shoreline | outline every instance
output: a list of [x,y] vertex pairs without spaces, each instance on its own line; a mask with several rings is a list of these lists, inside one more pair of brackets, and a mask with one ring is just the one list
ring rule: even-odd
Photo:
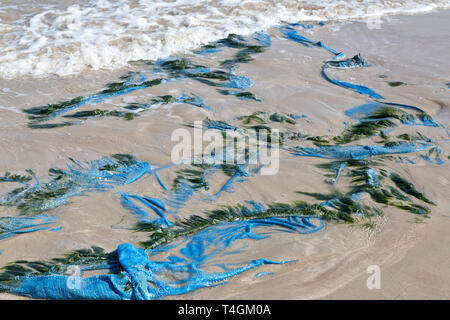
[[[449,292],[435,286],[450,279],[445,267],[448,257],[442,248],[437,249],[446,226],[450,225],[446,212],[450,208],[447,200],[450,177],[448,159],[443,165],[429,165],[426,170],[420,170],[421,163],[414,166],[400,165],[438,206],[432,208],[431,218],[419,224],[411,223],[413,214],[387,210],[387,217],[375,235],[344,225],[331,225],[320,233],[296,239],[284,234],[273,234],[272,240],[251,245],[250,256],[260,253],[270,253],[281,260],[295,255],[299,261],[292,265],[273,267],[274,277],[256,279],[253,274],[273,268],[258,269],[251,273],[238,276],[225,285],[214,288],[206,288],[180,298],[207,299],[355,299],[430,297],[433,290],[437,290],[435,298],[449,298]],[[7,103],[0,113],[10,120],[0,122],[5,131],[5,138],[0,146],[7,151],[0,166],[2,171],[32,167],[39,176],[44,176],[50,164],[64,164],[66,155],[93,159],[97,155],[122,152],[137,154],[160,166],[168,161],[169,150],[168,133],[183,123],[208,116],[207,111],[176,106],[158,109],[134,120],[135,126],[120,120],[105,119],[87,122],[83,130],[78,126],[39,131],[24,128],[25,116],[7,108],[19,105],[30,107],[40,105],[49,100],[54,101],[98,89],[101,85],[118,77],[114,74],[97,75],[96,81],[64,80],[50,89],[48,83],[31,85],[33,98],[19,96],[30,88],[26,86],[13,93],[4,92]],[[334,22],[324,27],[305,31],[307,35],[345,52],[350,57],[360,52],[375,65],[373,69],[353,72],[345,77],[381,92],[391,101],[421,106],[424,110],[443,124],[450,125],[449,94],[444,84],[449,81],[441,70],[449,70],[450,60],[445,58],[447,47],[445,30],[450,10],[425,14],[392,17],[378,30],[369,30],[363,22]],[[250,63],[239,67],[239,72],[251,77],[255,83],[251,90],[265,99],[260,104],[229,100],[193,83],[185,88],[169,83],[169,92],[196,91],[210,104],[216,106],[216,118],[229,118],[259,110],[306,114],[309,120],[302,123],[302,130],[318,136],[345,129],[345,110],[367,102],[368,98],[326,82],[320,75],[320,65],[330,57],[327,52],[294,45],[272,30],[273,47]],[[29,234],[2,243],[10,243],[19,253],[6,248],[0,257],[1,262],[22,258],[52,258],[70,249],[99,244],[111,251],[120,242],[137,242],[143,236],[132,236],[124,231],[109,232],[109,221],[119,221],[122,214],[112,196],[96,194],[90,199],[77,199],[71,204],[54,210],[64,228],[60,233],[46,235],[47,239],[41,239],[39,234]],[[306,167],[319,162],[314,159],[305,159],[303,163],[288,160],[278,177],[256,177],[249,186],[240,186],[235,193],[225,194],[218,204],[237,203],[244,196],[265,202],[294,200],[295,196],[290,191],[307,189],[311,192],[321,190],[326,186],[314,170]],[[380,265],[382,272],[382,289],[370,291],[365,287],[366,267],[372,264]],[[147,191],[148,181],[129,188],[134,191]],[[106,102],[106,107],[123,103],[123,96]],[[389,87],[388,80],[407,82],[405,86]],[[274,191],[268,196],[264,191],[264,181],[268,181]],[[198,211],[195,203],[187,207],[186,215]],[[290,180],[292,171],[299,167],[304,170]],[[419,128],[429,135],[435,134],[434,128]],[[429,260],[434,261],[432,271],[424,270]],[[442,142],[442,149],[448,154],[449,142]],[[167,92],[156,88],[150,96]],[[383,282],[385,269],[389,283]],[[430,180],[429,175],[437,178],[437,184]],[[156,183],[149,188],[156,193]],[[98,204],[97,200],[107,202],[105,206]],[[162,154],[154,154],[154,150],[163,150]],[[419,260],[424,254],[428,261]],[[0,294],[2,299],[11,295]],[[377,77],[386,74],[388,79]],[[440,140],[446,137],[439,132]]]

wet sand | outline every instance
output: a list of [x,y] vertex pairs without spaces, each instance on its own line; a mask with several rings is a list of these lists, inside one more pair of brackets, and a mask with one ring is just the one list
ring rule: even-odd
[[[210,88],[194,82],[172,83],[110,99],[94,107],[107,107],[168,93],[196,92],[215,112],[179,104],[163,106],[147,112],[132,121],[110,118],[89,120],[83,125],[45,130],[29,129],[22,109],[62,101],[95,92],[128,71],[88,73],[74,78],[31,80],[0,80],[0,96],[1,157],[0,172],[33,169],[39,177],[46,177],[49,167],[65,167],[68,157],[89,161],[114,153],[129,153],[158,167],[170,163],[171,132],[186,123],[210,117],[221,120],[260,111],[306,114],[308,118],[299,120],[300,130],[311,135],[324,135],[342,132],[348,119],[343,112],[368,101],[367,97],[330,84],[320,74],[323,61],[330,58],[330,53],[318,48],[309,48],[283,38],[277,29],[269,31],[273,42],[271,49],[256,56],[253,62],[239,66],[239,74],[249,76],[255,83],[251,91],[264,100],[246,102],[219,94]],[[389,208],[384,210],[385,216],[379,219],[376,229],[367,231],[359,226],[329,223],[324,230],[311,235],[273,234],[271,238],[254,242],[249,241],[245,259],[262,257],[278,260],[298,259],[290,264],[264,266],[232,278],[226,285],[202,289],[174,299],[449,299],[450,257],[445,244],[450,240],[446,231],[450,225],[449,213],[450,174],[448,133],[442,128],[421,127],[411,128],[439,141],[446,161],[441,165],[422,162],[415,164],[395,164],[393,169],[403,172],[435,203],[429,219],[416,220],[413,214]],[[445,127],[450,125],[450,94],[446,83],[450,82],[450,46],[447,33],[450,10],[422,15],[384,17],[380,29],[369,29],[364,22],[330,22],[326,26],[303,31],[305,36],[319,40],[351,57],[359,52],[374,66],[363,70],[333,71],[339,78],[370,87],[390,101],[419,106]],[[44,231],[21,235],[0,241],[0,265],[19,259],[51,259],[72,250],[96,245],[112,251],[121,243],[139,244],[147,235],[110,227],[126,216],[115,191],[73,198],[68,203],[51,211],[62,230],[55,232]],[[331,188],[312,165],[322,162],[316,158],[284,158],[280,163],[280,172],[273,176],[255,176],[244,183],[236,184],[234,193],[226,193],[212,205],[195,200],[187,204],[182,213],[185,217],[220,204],[235,204],[247,199],[268,203],[307,199],[294,191],[325,192]],[[148,194],[157,197],[162,191],[154,178],[148,176],[119,190]],[[366,288],[367,268],[371,265],[379,265],[381,269],[381,290],[370,290]],[[407,85],[397,87],[388,86],[388,81],[404,81]],[[276,273],[256,278],[256,274],[264,271]],[[18,298],[7,294],[0,294],[1,299]],[[1,216],[13,213],[12,209],[2,210]],[[2,194],[10,187],[1,185]],[[217,189],[221,182],[217,181],[212,187]]]

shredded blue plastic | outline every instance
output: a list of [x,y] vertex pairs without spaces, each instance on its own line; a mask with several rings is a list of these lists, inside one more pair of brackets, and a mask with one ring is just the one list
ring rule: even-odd
[[339,86],[346,88],[352,89],[356,92],[362,94],[370,96],[371,98],[378,99],[384,99],[384,98],[373,90],[367,87],[346,82],[330,78],[325,71],[326,69],[324,66],[322,69],[322,74],[326,80]]
[[273,272],[261,272],[257,274],[256,273],[255,278],[258,278],[265,275],[271,275],[275,273]]
[[237,76],[237,75],[231,77],[228,83],[225,83],[221,85],[221,86],[229,88],[236,89],[246,90],[253,86],[253,81],[249,78],[245,76]]
[[365,117],[371,115],[375,111],[380,108],[384,106],[392,106],[402,108],[402,109],[413,110],[419,113],[419,115],[422,115],[421,119],[418,119],[418,117],[411,115],[407,118],[402,119],[400,120],[403,124],[412,126],[421,125],[433,127],[441,127],[436,122],[421,109],[417,107],[409,105],[387,102],[382,102],[369,102],[365,104],[357,106],[346,111],[345,110],[345,114],[351,118],[360,120]]
[[[121,202],[124,207],[129,210],[142,222],[151,223],[164,227],[171,227],[174,225],[169,221],[167,219],[165,213],[167,211],[165,206],[160,199],[128,194],[129,193],[121,193]],[[133,202],[133,199],[138,201],[146,207],[150,209],[157,214],[158,218],[150,218],[150,213],[141,206],[138,205]]]
[[[157,299],[169,296],[183,294],[200,288],[220,285],[226,283],[227,279],[254,268],[267,264],[284,264],[294,260],[279,262],[267,259],[257,259],[240,263],[221,263],[220,258],[227,255],[242,252],[244,247],[226,249],[238,240],[247,239],[265,239],[267,235],[255,232],[262,227],[278,226],[303,233],[319,231],[323,226],[323,222],[320,218],[306,217],[298,217],[294,220],[273,218],[249,221],[225,223],[206,229],[187,239],[182,240],[178,243],[165,246],[147,252],[130,244],[120,244],[116,250],[119,273],[108,274],[84,278],[77,276],[50,275],[17,277],[19,284],[15,286],[0,285],[4,289],[16,294],[47,299]],[[110,265],[103,265],[80,268],[82,270],[112,269]],[[157,260],[157,255],[171,253],[165,260]],[[312,218],[317,220],[321,223],[317,225],[312,223]]]
[[3,239],[15,236],[21,234],[33,232],[41,230],[46,230],[50,227],[42,227],[42,226],[55,223],[57,218],[47,215],[37,215],[39,216],[27,217],[4,217],[0,218],[0,239]]
[[[37,212],[48,210],[59,206],[66,203],[68,199],[74,196],[82,195],[88,192],[100,192],[112,189],[118,186],[130,184],[137,180],[147,173],[151,168],[149,163],[136,160],[132,163],[128,164],[124,164],[111,157],[105,157],[91,162],[82,162],[71,159],[74,165],[68,165],[69,170],[65,171],[59,169],[60,176],[46,183],[39,183],[27,186],[18,192],[7,194],[4,198],[0,198],[0,204],[17,206],[21,205],[25,205]],[[46,192],[57,192],[54,196],[34,203],[27,199],[29,195],[41,192],[43,190]],[[114,170],[107,170],[104,168],[114,168]]]
[[366,170],[366,172],[368,179],[368,184],[375,187],[382,187],[381,182],[375,170],[371,168],[370,168]]
[[203,108],[209,110],[213,110],[210,106],[206,105],[203,99],[197,95],[193,94],[192,93],[193,97],[189,96],[190,95],[182,94],[177,100],[177,102],[184,103],[192,105]]
[[427,144],[408,144],[404,143],[399,145],[386,147],[382,146],[372,146],[368,145],[364,146],[326,146],[317,148],[309,147],[302,147],[298,146],[287,149],[295,156],[302,156],[317,157],[335,159],[352,159],[361,160],[373,156],[389,154],[397,154],[423,151],[433,147],[433,145]]
[[266,47],[270,47],[272,42],[271,43],[271,38],[269,34],[264,31],[261,31],[254,34],[253,38],[258,41],[259,44]]

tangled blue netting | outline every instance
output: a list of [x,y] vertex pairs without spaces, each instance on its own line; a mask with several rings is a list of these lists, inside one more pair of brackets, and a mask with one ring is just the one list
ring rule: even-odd
[[[230,278],[251,269],[268,264],[283,264],[292,261],[285,261],[279,262],[267,259],[256,259],[241,263],[223,263],[220,258],[232,254],[236,254],[243,251],[245,245],[230,247],[239,240],[248,239],[260,240],[269,236],[267,228],[286,230],[291,232],[308,233],[316,232],[323,228],[323,222],[320,218],[308,217],[292,217],[287,219],[275,218],[259,219],[247,221],[224,223],[204,230],[191,237],[182,239],[176,243],[154,249],[147,252],[130,244],[120,244],[116,250],[117,262],[106,265],[90,266],[85,269],[119,269],[120,272],[84,278],[80,276],[51,275],[22,277],[17,279],[18,285],[9,287],[0,283],[0,289],[6,289],[10,292],[35,298],[58,299],[156,299],[186,293],[196,289],[224,284]],[[158,259],[161,255],[165,255],[165,259]]]

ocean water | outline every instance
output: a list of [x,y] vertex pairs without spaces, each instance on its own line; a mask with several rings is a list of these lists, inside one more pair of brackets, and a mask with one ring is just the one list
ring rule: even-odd
[[0,8],[0,77],[9,79],[24,76],[44,76],[53,74],[64,76],[80,73],[87,70],[112,69],[126,66],[130,61],[142,59],[153,60],[188,51],[212,41],[226,37],[230,33],[248,35],[257,31],[264,30],[281,22],[318,21],[365,18],[398,13],[416,13],[450,7],[450,0],[311,0],[134,0],[81,0],[77,1],[37,0],[1,0]]
[[[290,299],[323,297],[365,271],[369,254],[376,261],[393,261],[425,238],[416,235],[420,220],[448,226],[448,184],[450,180],[450,96],[448,22],[450,1],[403,0],[282,1],[173,1],[123,0],[84,1],[46,0],[22,1],[0,0],[0,259],[0,268],[16,260],[49,261],[78,249],[98,246],[110,253],[126,242],[138,247],[151,246],[153,231],[137,230],[136,222],[153,222],[173,229],[176,222],[228,205],[244,204],[246,209],[242,214],[264,210],[268,205],[300,201],[346,212],[349,199],[369,208],[365,212],[371,219],[368,228],[326,221],[318,233],[294,232],[298,221],[268,220],[263,225],[237,224],[239,228],[224,228],[222,238],[216,227],[180,240],[186,247],[171,243],[148,250],[150,260],[167,260],[170,269],[182,259],[195,260],[206,271],[217,272],[216,266],[232,264],[247,265],[239,279],[231,279],[227,285],[188,293],[180,298],[285,298]],[[203,126],[220,132],[225,128],[237,128],[239,133],[264,123],[285,133],[276,175],[262,175],[263,166],[243,165],[233,169],[221,166],[205,169],[175,162],[170,156],[175,144],[170,138],[177,128],[191,128],[195,121],[203,121]],[[370,18],[396,14],[396,18],[382,18],[381,29],[369,28]],[[32,279],[19,294],[27,294],[40,288]],[[193,282],[208,284],[209,279],[197,270]],[[369,168],[353,167],[354,159],[364,159]],[[293,263],[264,265],[260,259]],[[385,199],[402,203],[402,207],[386,206]],[[9,297],[2,293],[3,270],[0,274],[0,299]],[[435,249],[442,242],[439,233],[428,233],[436,236]],[[400,177],[409,181],[417,188],[410,195],[411,189]],[[336,191],[348,194],[348,199],[335,197]],[[363,126],[372,121],[380,131]],[[436,279],[448,279],[447,265],[442,275]],[[351,215],[365,222],[359,210]],[[34,297],[52,298],[48,291]],[[226,38],[231,33],[243,35]]]

